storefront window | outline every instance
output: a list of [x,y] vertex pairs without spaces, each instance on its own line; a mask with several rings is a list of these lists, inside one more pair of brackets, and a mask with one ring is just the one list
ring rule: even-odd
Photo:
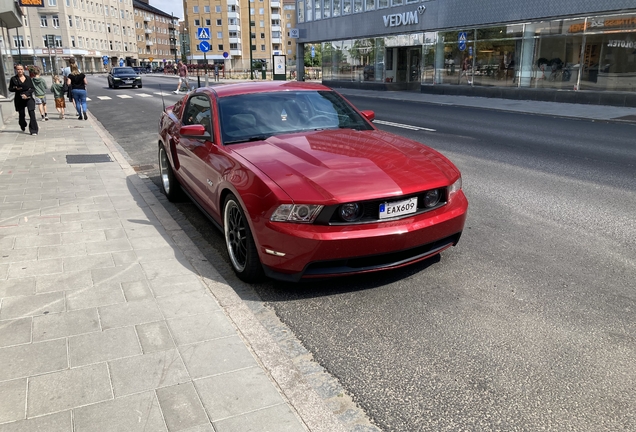
[[343,0],[343,9],[342,11],[343,15],[347,15],[351,14],[352,8],[352,0]]
[[330,18],[331,16],[331,0],[323,0],[323,17],[326,18]]
[[333,2],[333,17],[337,17],[341,15],[341,0],[332,0]]
[[315,10],[314,19],[317,20],[321,19],[321,10],[322,12],[321,5],[321,0],[314,0],[315,4]]
[[305,20],[308,22],[313,21],[313,0],[305,0],[306,6],[306,13]]
[[305,22],[304,5],[304,0],[299,0],[297,5],[298,7],[298,22],[301,23]]
[[363,0],[353,0],[354,4],[354,13],[361,13],[363,10]]
[[375,10],[375,0],[366,0],[365,3],[365,9],[366,11],[370,11]]

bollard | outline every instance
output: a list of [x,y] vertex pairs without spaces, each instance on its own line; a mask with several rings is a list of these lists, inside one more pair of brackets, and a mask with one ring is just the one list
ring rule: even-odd
[[197,77],[197,85],[199,89],[201,86],[200,76],[198,74]]

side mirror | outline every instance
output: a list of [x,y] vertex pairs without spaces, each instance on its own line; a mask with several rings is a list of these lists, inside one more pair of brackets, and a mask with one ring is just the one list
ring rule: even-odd
[[195,124],[191,125],[182,126],[179,131],[179,134],[183,137],[195,138],[200,139],[210,139],[210,134],[206,130],[204,126],[200,124]]
[[363,110],[365,111],[361,111],[361,114],[368,120],[372,122],[373,122],[375,118],[375,114],[374,111],[370,110]]

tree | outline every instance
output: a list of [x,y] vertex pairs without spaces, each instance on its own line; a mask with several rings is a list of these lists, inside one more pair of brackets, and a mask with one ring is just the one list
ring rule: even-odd
[[[321,44],[305,44],[304,61],[304,65],[308,67],[316,66],[320,66],[322,63],[322,48]],[[311,46],[315,47],[314,48],[315,54],[314,58],[311,57]]]

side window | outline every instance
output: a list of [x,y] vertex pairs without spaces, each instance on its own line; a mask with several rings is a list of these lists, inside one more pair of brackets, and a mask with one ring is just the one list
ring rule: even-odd
[[211,137],[213,136],[212,129],[211,106],[210,99],[205,95],[200,94],[189,97],[182,121],[183,125],[202,124]]

